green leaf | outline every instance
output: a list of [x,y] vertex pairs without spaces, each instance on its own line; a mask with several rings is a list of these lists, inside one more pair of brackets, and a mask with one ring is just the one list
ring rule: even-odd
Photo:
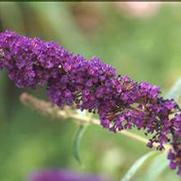
[[152,158],[156,155],[157,155],[157,152],[153,151],[151,152],[150,152],[146,154],[137,160],[131,167],[123,177],[120,181],[129,181],[143,165],[144,163]]
[[172,98],[178,101],[178,100],[181,95],[181,78],[179,78],[170,90],[167,95],[168,98]]
[[80,149],[80,145],[81,139],[86,129],[87,125],[80,125],[80,126],[77,130],[74,138],[73,147],[73,155],[76,160],[81,164],[80,153],[79,155]]
[[153,158],[153,159],[148,168],[145,175],[146,176],[145,180],[149,181],[158,180],[158,179],[160,175],[168,166],[167,152],[163,152],[165,153],[162,153]]

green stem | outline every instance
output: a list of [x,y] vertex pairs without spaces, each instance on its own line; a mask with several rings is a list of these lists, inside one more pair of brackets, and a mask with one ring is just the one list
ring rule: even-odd
[[[20,99],[23,104],[32,108],[41,114],[53,117],[60,119],[65,118],[72,118],[74,121],[79,123],[83,125],[90,124],[100,125],[100,121],[97,119],[95,119],[91,118],[90,114],[86,114],[86,116],[82,116],[81,114],[72,109],[68,107],[66,105],[62,111],[58,106],[56,106],[49,102],[42,100],[40,100],[26,93],[23,93],[20,97]],[[121,130],[123,131],[117,132],[128,137],[134,140],[136,140],[143,143],[148,143],[148,139],[145,138],[136,134],[130,132],[126,130]],[[155,143],[154,142],[153,146],[155,149],[158,145],[159,144]],[[166,150],[170,148],[170,145],[165,145],[165,148]],[[81,126],[80,129],[82,129]]]

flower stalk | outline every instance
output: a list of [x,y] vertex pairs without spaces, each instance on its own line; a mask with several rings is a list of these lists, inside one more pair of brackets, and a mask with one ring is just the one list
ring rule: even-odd
[[[20,101],[26,106],[31,108],[44,116],[48,116],[55,119],[59,119],[58,120],[71,118],[75,123],[80,124],[100,125],[100,121],[99,120],[92,117],[91,114],[86,112],[86,116],[82,116],[74,107],[63,106],[65,107],[62,109],[61,109],[56,105],[55,105],[50,102],[43,100],[37,98],[27,93],[22,93],[20,96]],[[122,130],[122,131],[117,132],[131,139],[144,143],[148,144],[148,139],[126,130]],[[170,145],[165,145],[165,149],[168,150],[170,147]],[[157,148],[158,144],[154,143],[152,147]]]

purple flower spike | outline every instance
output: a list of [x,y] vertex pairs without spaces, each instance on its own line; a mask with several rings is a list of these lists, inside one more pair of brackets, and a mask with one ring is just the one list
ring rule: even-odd
[[35,88],[38,86],[47,86],[47,93],[50,100],[54,103],[61,107],[65,105],[76,105],[78,109],[88,111],[99,115],[102,126],[110,130],[115,132],[127,129],[135,128],[144,130],[146,134],[153,136],[149,140],[147,146],[152,147],[154,143],[158,144],[157,150],[164,149],[164,143],[170,143],[172,146],[170,153],[172,157],[168,156],[171,168],[178,168],[178,174],[181,174],[181,114],[180,109],[174,100],[161,98],[159,87],[150,84],[146,82],[137,82],[126,76],[121,76],[116,74],[116,70],[112,67],[102,62],[99,58],[95,57],[87,60],[80,55],[75,55],[57,44],[53,42],[45,42],[36,38],[28,38],[9,31],[0,33],[0,69],[6,68],[9,78],[14,81],[19,88],[26,87]]

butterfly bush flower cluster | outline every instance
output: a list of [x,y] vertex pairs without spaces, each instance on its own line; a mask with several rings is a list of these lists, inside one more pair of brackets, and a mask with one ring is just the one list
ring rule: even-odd
[[113,67],[104,63],[98,57],[93,57],[88,60],[80,55],[75,55],[57,44],[53,42],[45,42],[37,38],[30,38],[8,31],[0,33],[0,69],[7,69],[9,78],[14,81],[17,86],[21,88],[27,88],[25,87],[35,88],[38,86],[46,86],[48,98],[54,103],[61,107],[65,105],[76,105],[78,109],[88,111],[99,115],[102,126],[110,130],[115,132],[127,129],[136,128],[144,131],[146,135],[152,135],[146,146],[152,147],[154,143],[158,144],[157,149],[161,150],[164,149],[164,144],[169,143],[173,146],[169,152],[168,157],[172,169],[178,169],[178,174],[181,175],[181,113],[180,109],[173,99],[165,99],[161,96],[159,87],[150,84],[146,82],[137,82],[126,76],[122,76],[118,75]]

